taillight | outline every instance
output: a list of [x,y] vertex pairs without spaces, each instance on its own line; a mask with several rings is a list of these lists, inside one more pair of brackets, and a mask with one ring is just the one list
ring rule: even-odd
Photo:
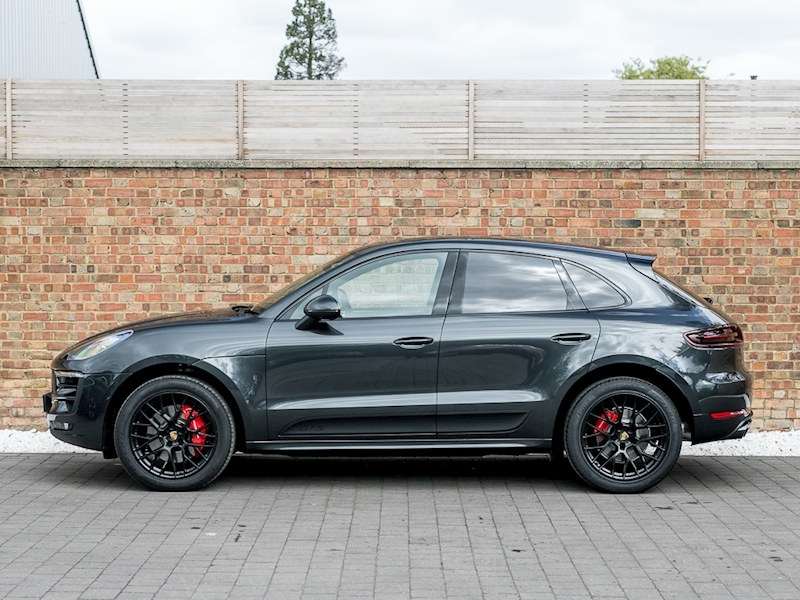
[[685,333],[684,337],[692,346],[700,348],[721,348],[743,345],[743,334],[741,328],[735,324],[728,324],[721,326],[713,327]]

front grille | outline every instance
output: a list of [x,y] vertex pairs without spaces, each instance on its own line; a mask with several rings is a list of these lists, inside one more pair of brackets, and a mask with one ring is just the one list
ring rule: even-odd
[[50,413],[67,413],[72,411],[75,403],[79,399],[84,375],[83,373],[76,372],[54,371],[52,378],[52,394],[53,404]]

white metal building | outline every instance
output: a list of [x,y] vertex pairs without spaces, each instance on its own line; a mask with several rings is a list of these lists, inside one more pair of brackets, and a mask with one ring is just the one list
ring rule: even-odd
[[71,79],[98,79],[99,74],[80,0],[0,0],[0,78]]

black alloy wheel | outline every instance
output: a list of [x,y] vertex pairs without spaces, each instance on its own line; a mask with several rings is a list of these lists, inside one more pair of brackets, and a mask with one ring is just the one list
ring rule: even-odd
[[598,382],[583,392],[572,406],[566,420],[565,437],[568,458],[576,473],[587,483],[600,490],[617,493],[635,493],[648,489],[663,480],[676,463],[680,453],[682,437],[680,417],[673,403],[659,388],[644,380],[619,377]]
[[115,443],[121,463],[131,477],[150,488],[165,491],[183,491],[196,490],[206,486],[222,473],[231,458],[235,444],[235,427],[232,414],[227,404],[213,388],[201,381],[185,376],[175,375],[156,378],[137,388],[122,405],[115,424]]

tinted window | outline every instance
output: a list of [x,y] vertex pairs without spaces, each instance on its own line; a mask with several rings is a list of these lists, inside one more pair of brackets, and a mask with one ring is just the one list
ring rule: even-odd
[[567,309],[567,296],[555,267],[551,260],[515,254],[480,252],[472,252],[468,254],[464,275],[463,294],[460,312],[465,314],[488,313],[561,311]]
[[585,305],[589,309],[597,309],[623,305],[626,299],[610,285],[596,275],[585,269],[576,265],[564,262],[563,264],[582,299]]
[[447,256],[446,252],[394,256],[371,262],[347,273],[330,282],[326,293],[336,298],[340,305],[342,318],[386,317],[420,315],[431,315],[438,290]]

